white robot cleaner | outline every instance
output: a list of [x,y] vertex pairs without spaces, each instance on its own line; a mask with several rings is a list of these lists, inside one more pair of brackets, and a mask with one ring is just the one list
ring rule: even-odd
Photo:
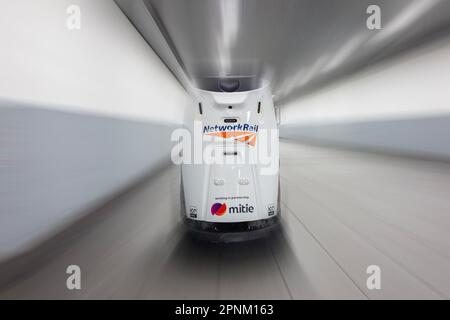
[[194,101],[193,112],[189,112],[185,124],[193,142],[183,147],[183,162],[182,166],[181,199],[184,219],[188,229],[213,241],[228,242],[240,241],[258,238],[272,230],[278,225],[280,205],[279,200],[279,146],[277,121],[271,93],[268,87],[255,86],[253,78],[208,78],[203,88],[192,90],[191,94]]

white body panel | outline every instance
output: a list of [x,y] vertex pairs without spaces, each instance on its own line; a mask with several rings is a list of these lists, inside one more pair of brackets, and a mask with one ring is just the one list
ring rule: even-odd
[[[200,221],[213,222],[239,222],[260,220],[274,217],[278,211],[278,167],[279,163],[278,146],[278,132],[271,92],[266,88],[249,91],[228,93],[197,90],[193,92],[193,110],[186,122],[189,131],[194,138],[192,158],[194,158],[195,148],[200,148],[205,154],[212,150],[218,163],[205,163],[205,159],[195,159],[197,164],[183,164],[182,169],[184,192],[187,218]],[[270,163],[261,163],[259,155],[261,143],[269,144],[269,150],[265,152],[266,160],[271,158]],[[268,139],[261,140],[264,136],[269,138],[272,133],[272,142]],[[267,130],[267,135],[262,134]],[[200,140],[194,139],[201,136]],[[219,160],[223,159],[224,163]]]

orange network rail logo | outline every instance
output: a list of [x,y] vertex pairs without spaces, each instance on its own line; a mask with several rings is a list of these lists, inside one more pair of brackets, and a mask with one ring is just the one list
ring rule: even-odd
[[242,131],[234,131],[230,132],[218,132],[208,133],[208,135],[213,136],[220,137],[226,139],[233,139],[241,142],[246,143],[251,146],[255,146],[256,142],[256,133],[254,132]]

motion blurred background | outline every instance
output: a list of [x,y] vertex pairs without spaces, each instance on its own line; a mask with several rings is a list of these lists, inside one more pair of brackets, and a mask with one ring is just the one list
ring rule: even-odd
[[[105,0],[0,0],[0,298],[126,298],[369,299],[450,298],[450,288],[450,129],[450,0]],[[170,162],[171,132],[183,124],[183,114],[189,111],[189,87],[200,86],[204,79],[227,76],[256,77],[270,85],[280,114],[281,158],[282,230],[270,238],[243,244],[215,244],[192,242],[180,225],[179,168]],[[82,289],[71,291],[66,288],[66,267],[78,264],[82,271]],[[382,289],[370,290],[366,285],[369,265],[381,267]],[[381,29],[370,30],[367,26],[373,4],[380,8]],[[67,26],[77,8],[80,12],[80,29]]]

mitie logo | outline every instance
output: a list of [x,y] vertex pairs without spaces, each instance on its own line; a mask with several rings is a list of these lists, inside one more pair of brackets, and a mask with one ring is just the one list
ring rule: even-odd
[[[239,204],[238,206],[230,207],[228,209],[228,213],[232,214],[235,213],[253,213],[254,211],[254,207],[250,205],[246,204]],[[227,209],[227,206],[224,202],[223,204],[219,203],[214,203],[211,208],[211,212],[213,216],[214,215],[220,216],[224,215]]]
[[225,214],[227,207],[225,203],[221,204],[222,203],[214,203],[211,208],[211,212],[213,216],[214,215],[221,216]]

